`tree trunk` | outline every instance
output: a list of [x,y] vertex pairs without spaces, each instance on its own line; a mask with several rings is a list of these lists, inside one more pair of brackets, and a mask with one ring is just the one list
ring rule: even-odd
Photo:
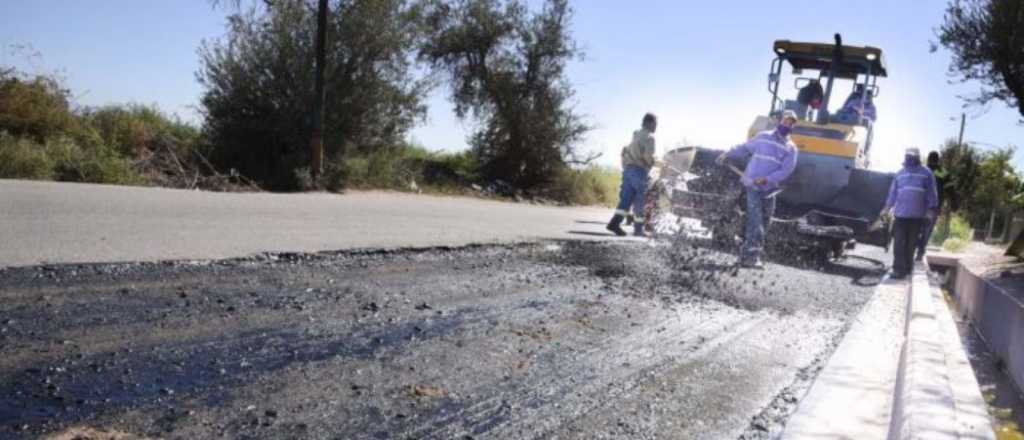
[[988,228],[985,241],[989,243],[992,239],[992,235],[994,228],[994,224],[996,212],[996,209],[993,207],[991,211],[990,216]]

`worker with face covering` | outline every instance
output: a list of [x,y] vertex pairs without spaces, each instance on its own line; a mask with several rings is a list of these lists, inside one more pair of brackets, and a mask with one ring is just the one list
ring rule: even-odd
[[644,205],[650,169],[655,165],[655,141],[653,135],[657,126],[657,119],[654,114],[648,113],[643,116],[641,129],[634,131],[632,142],[623,148],[622,155],[623,172],[618,206],[612,218],[605,228],[619,236],[628,235],[621,227],[622,221],[632,207],[634,218],[633,227],[635,236],[645,237],[644,228]]
[[938,202],[935,177],[930,170],[922,166],[919,150],[915,148],[907,148],[903,167],[894,177],[882,214],[895,216],[892,235],[894,259],[890,276],[895,279],[902,279],[912,272],[914,253],[922,228],[937,216]]
[[727,159],[736,159],[750,157],[741,181],[746,191],[746,221],[744,243],[740,253],[739,265],[746,267],[763,268],[762,259],[765,237],[775,210],[775,196],[782,183],[789,178],[795,168],[798,150],[789,137],[792,127],[797,123],[797,117],[794,112],[787,110],[783,114],[780,122],[775,129],[759,133],[746,143],[741,144],[722,154],[715,160],[719,164],[724,164]]

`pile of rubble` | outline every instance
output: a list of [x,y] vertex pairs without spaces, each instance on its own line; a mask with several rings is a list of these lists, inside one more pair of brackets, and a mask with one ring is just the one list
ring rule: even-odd
[[137,154],[133,167],[150,183],[160,187],[230,192],[261,191],[258,185],[238,173],[233,169],[227,174],[221,173],[207,160],[205,156],[193,147],[185,147],[188,151],[182,151],[183,147],[173,137],[164,135],[156,138]]

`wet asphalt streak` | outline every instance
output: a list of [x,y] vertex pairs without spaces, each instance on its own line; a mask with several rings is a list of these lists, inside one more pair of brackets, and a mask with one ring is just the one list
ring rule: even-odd
[[624,242],[559,242],[414,251],[281,254],[220,261],[107,264],[0,269],[0,438],[34,438],[86,427],[160,438],[524,439],[529,438],[769,438],[778,431],[878,282],[881,251],[874,248],[822,270],[771,263],[765,271],[732,269],[731,256],[686,242],[676,245]]

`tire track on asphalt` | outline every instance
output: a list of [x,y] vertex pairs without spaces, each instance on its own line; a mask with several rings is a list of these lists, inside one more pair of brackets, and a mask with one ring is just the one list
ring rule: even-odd
[[[707,350],[763,321],[764,317],[749,322],[749,314],[738,314],[726,320],[709,321],[691,325],[680,325],[681,317],[668,318],[625,336],[610,335],[583,352],[571,355],[572,359],[558,359],[558,353],[548,353],[551,359],[544,375],[536,381],[514,385],[506,389],[491,393],[490,397],[462,406],[454,403],[443,408],[446,414],[419,426],[402,430],[404,436],[412,438],[445,439],[485,434],[505,438],[495,432],[512,423],[536,423],[531,417],[512,416],[512,411],[520,408],[532,414],[559,413],[563,411],[550,411],[549,406],[560,403],[576,389],[583,389],[576,394],[593,395],[615,383],[630,383],[682,359],[702,356]],[[622,358],[635,359],[624,368]],[[583,382],[580,388],[575,382]]]

